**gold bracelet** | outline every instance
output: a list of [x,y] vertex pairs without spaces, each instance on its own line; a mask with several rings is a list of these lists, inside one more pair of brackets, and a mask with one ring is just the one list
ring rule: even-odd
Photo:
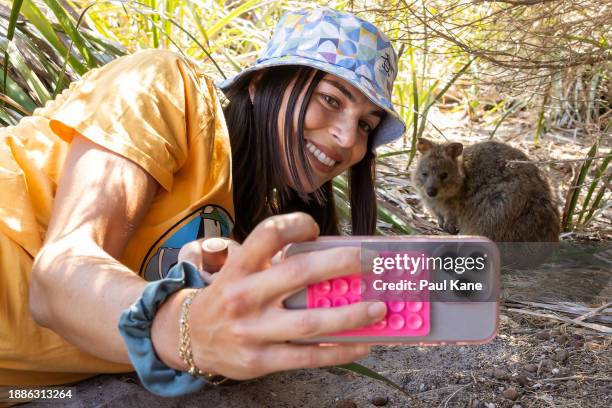
[[179,342],[178,353],[181,358],[189,368],[188,373],[194,376],[199,376],[205,379],[209,383],[213,385],[219,385],[229,380],[226,377],[210,373],[203,372],[201,369],[197,368],[193,359],[193,355],[191,345],[190,329],[188,320],[190,307],[196,295],[202,291],[202,287],[189,293],[182,304],[180,319]]

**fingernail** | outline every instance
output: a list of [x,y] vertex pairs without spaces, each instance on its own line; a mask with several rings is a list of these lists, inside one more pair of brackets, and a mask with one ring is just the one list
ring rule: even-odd
[[372,318],[379,319],[377,318],[382,318],[386,313],[387,309],[385,303],[381,302],[375,302],[368,306],[368,315]]
[[202,248],[210,252],[215,252],[222,251],[226,249],[227,249],[228,245],[226,241],[220,238],[210,238],[203,241],[202,242]]
[[213,273],[218,272],[223,267],[228,255],[228,245],[226,241],[220,238],[210,238],[202,241],[202,257],[203,269],[208,272]]

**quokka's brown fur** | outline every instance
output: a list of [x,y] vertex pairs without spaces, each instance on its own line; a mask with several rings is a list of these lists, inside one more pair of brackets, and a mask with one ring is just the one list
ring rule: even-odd
[[559,214],[548,184],[535,165],[522,163],[508,164],[510,160],[525,161],[529,158],[519,150],[502,143],[490,141],[464,147],[459,143],[437,144],[425,139],[420,139],[417,148],[421,154],[412,177],[413,184],[417,189],[425,205],[438,219],[440,226],[448,232],[466,235],[483,235],[496,242],[558,242],[559,228]]

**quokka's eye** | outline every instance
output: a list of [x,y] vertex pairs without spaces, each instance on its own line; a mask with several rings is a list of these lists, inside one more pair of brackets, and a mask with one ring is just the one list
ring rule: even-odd
[[444,172],[445,173],[441,173],[439,177],[440,177],[440,180],[444,180],[448,177],[448,173]]
[[420,174],[424,177],[427,177],[428,175],[428,173],[427,172],[423,172]]

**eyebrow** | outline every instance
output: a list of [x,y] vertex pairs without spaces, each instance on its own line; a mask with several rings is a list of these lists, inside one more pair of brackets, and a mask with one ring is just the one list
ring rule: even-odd
[[[334,86],[348,98],[351,102],[355,103],[357,101],[356,100],[353,94],[342,84],[334,80],[328,79],[323,79],[322,81],[326,82]],[[368,113],[369,115],[373,115],[378,117],[382,119],[385,114],[386,113],[382,110],[373,110]]]

